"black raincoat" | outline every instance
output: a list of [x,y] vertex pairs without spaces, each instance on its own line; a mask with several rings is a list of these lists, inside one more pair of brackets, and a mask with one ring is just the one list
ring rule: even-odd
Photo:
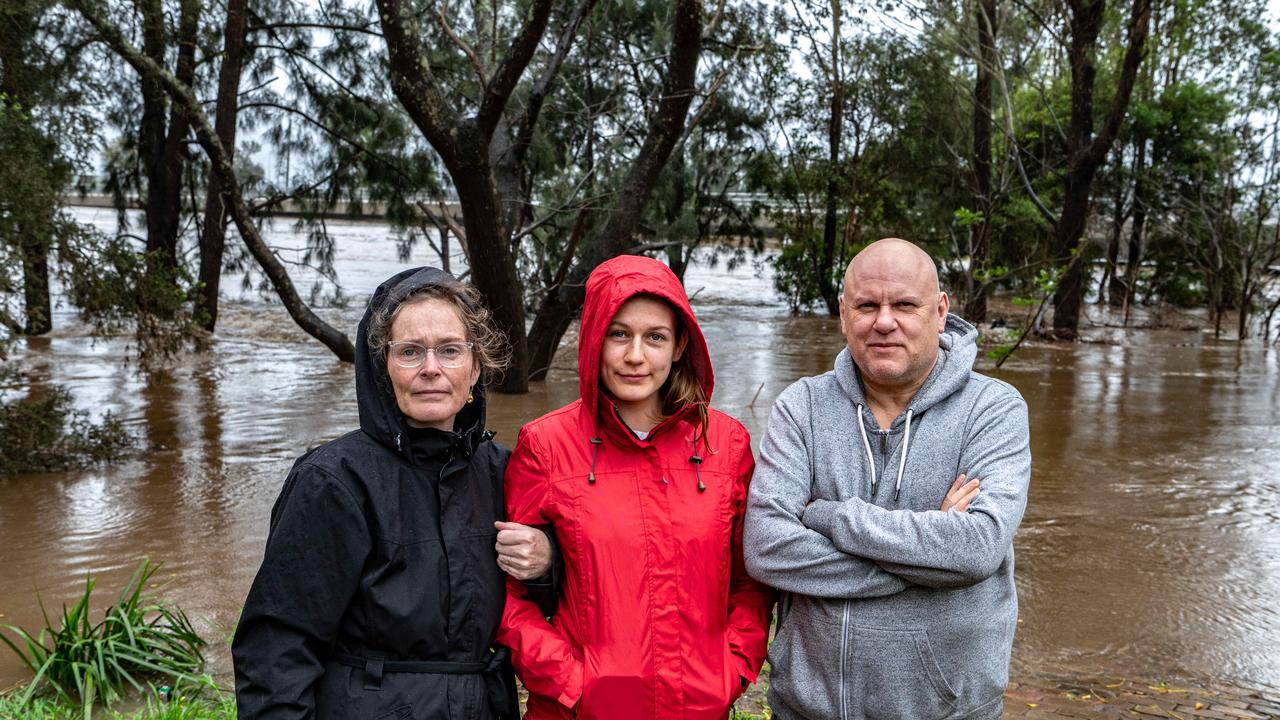
[[376,309],[398,305],[411,292],[425,285],[457,282],[443,271],[426,268],[401,272],[378,288],[359,327],[356,374],[360,429],[305,453],[295,464],[274,507],[264,560],[251,588],[232,647],[240,718],[329,718],[345,720],[480,720],[519,717],[507,650],[493,645],[504,602],[504,576],[496,563],[494,520],[503,519],[502,477],[509,453],[486,430],[483,379],[455,422],[455,432],[410,428],[397,406],[386,369],[367,348],[368,325]]

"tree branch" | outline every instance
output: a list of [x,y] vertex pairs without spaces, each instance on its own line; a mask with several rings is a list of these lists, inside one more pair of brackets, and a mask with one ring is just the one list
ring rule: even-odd
[[489,82],[480,59],[473,49],[459,36],[455,33],[447,18],[448,0],[443,0],[437,15],[438,23],[448,37],[468,58],[471,62],[475,71],[482,90],[486,88]]
[[158,83],[187,117],[211,162],[211,171],[217,174],[223,184],[223,196],[243,240],[272,283],[290,315],[299,326],[325,345],[343,361],[354,362],[355,351],[350,339],[317,316],[300,297],[284,266],[265,243],[249,212],[238,181],[233,172],[231,158],[223,146],[190,87],[179,82],[173,74],[131,45],[119,29],[107,21],[98,0],[70,0],[70,4],[93,26],[107,45],[139,73]]
[[486,87],[476,118],[476,123],[482,137],[490,139],[500,116],[517,83],[524,72],[545,32],[552,6],[552,0],[535,0],[527,20],[513,43],[510,51],[500,64],[491,81]]

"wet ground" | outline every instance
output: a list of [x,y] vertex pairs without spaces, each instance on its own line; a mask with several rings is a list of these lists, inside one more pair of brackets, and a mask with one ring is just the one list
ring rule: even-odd
[[[1206,678],[1280,686],[1280,417],[1280,358],[1274,348],[1215,341],[1201,332],[1143,331],[1090,343],[1023,348],[997,375],[1020,389],[1031,409],[1034,466],[1030,504],[1016,541],[1021,619],[1014,652],[1014,675],[1064,668],[1101,677]],[[164,594],[186,609],[213,644],[213,669],[224,674],[230,666],[225,644],[260,558],[270,507],[292,461],[302,451],[356,426],[352,371],[293,328],[284,313],[229,278],[220,331],[209,352],[184,358],[165,376],[148,380],[126,361],[127,339],[95,341],[65,312],[58,313],[55,332],[19,352],[33,383],[67,385],[80,408],[117,413],[139,439],[140,454],[116,466],[86,471],[0,478],[0,622],[34,627],[39,619],[37,592],[52,610],[76,597],[87,572],[99,576],[103,603],[122,585],[143,555],[163,563]],[[828,370],[841,342],[834,320],[790,317],[764,277],[748,265],[731,272],[722,264],[692,268],[686,281],[712,351],[718,379],[714,404],[742,420],[758,438],[773,398],[795,378]],[[353,333],[361,302],[379,281],[402,266],[383,227],[334,222],[340,240],[336,265],[351,306],[321,312]],[[495,398],[490,424],[508,444],[521,423],[577,397],[573,355],[562,351],[548,381],[524,396]],[[14,657],[0,651],[0,688],[25,677]],[[281,225],[272,241],[288,243],[287,226]],[[430,260],[420,247],[411,259],[416,265]]]

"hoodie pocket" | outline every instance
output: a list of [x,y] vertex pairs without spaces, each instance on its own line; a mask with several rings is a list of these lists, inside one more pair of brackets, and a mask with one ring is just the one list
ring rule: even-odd
[[792,596],[792,602],[788,611],[781,618],[776,635],[768,650],[771,671],[769,692],[771,701],[780,700],[789,711],[809,717],[839,718],[840,678],[837,670],[840,654],[840,627],[838,623],[833,625],[815,616],[822,608],[810,606],[823,601]]
[[917,718],[921,720],[943,718],[951,712],[958,697],[947,680],[935,656],[926,632],[922,630],[894,630],[853,626],[850,630],[850,639],[846,683],[850,715],[875,719]]

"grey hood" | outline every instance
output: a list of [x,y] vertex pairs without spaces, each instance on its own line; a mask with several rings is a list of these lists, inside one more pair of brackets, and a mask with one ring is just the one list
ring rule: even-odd
[[[901,428],[903,433],[903,448],[896,474],[894,500],[900,499],[902,481],[910,446],[910,427],[913,419],[959,390],[968,382],[977,354],[978,331],[973,325],[953,314],[948,314],[943,331],[939,336],[939,351],[938,358],[930,374],[910,402],[906,410],[888,430],[895,431]],[[870,441],[866,430],[868,419],[871,427],[877,427],[874,415],[869,409],[859,371],[852,359],[847,345],[837,357],[834,369],[835,377],[841,388],[856,406],[861,440],[869,460],[870,480],[873,496],[877,492],[879,482]]]

